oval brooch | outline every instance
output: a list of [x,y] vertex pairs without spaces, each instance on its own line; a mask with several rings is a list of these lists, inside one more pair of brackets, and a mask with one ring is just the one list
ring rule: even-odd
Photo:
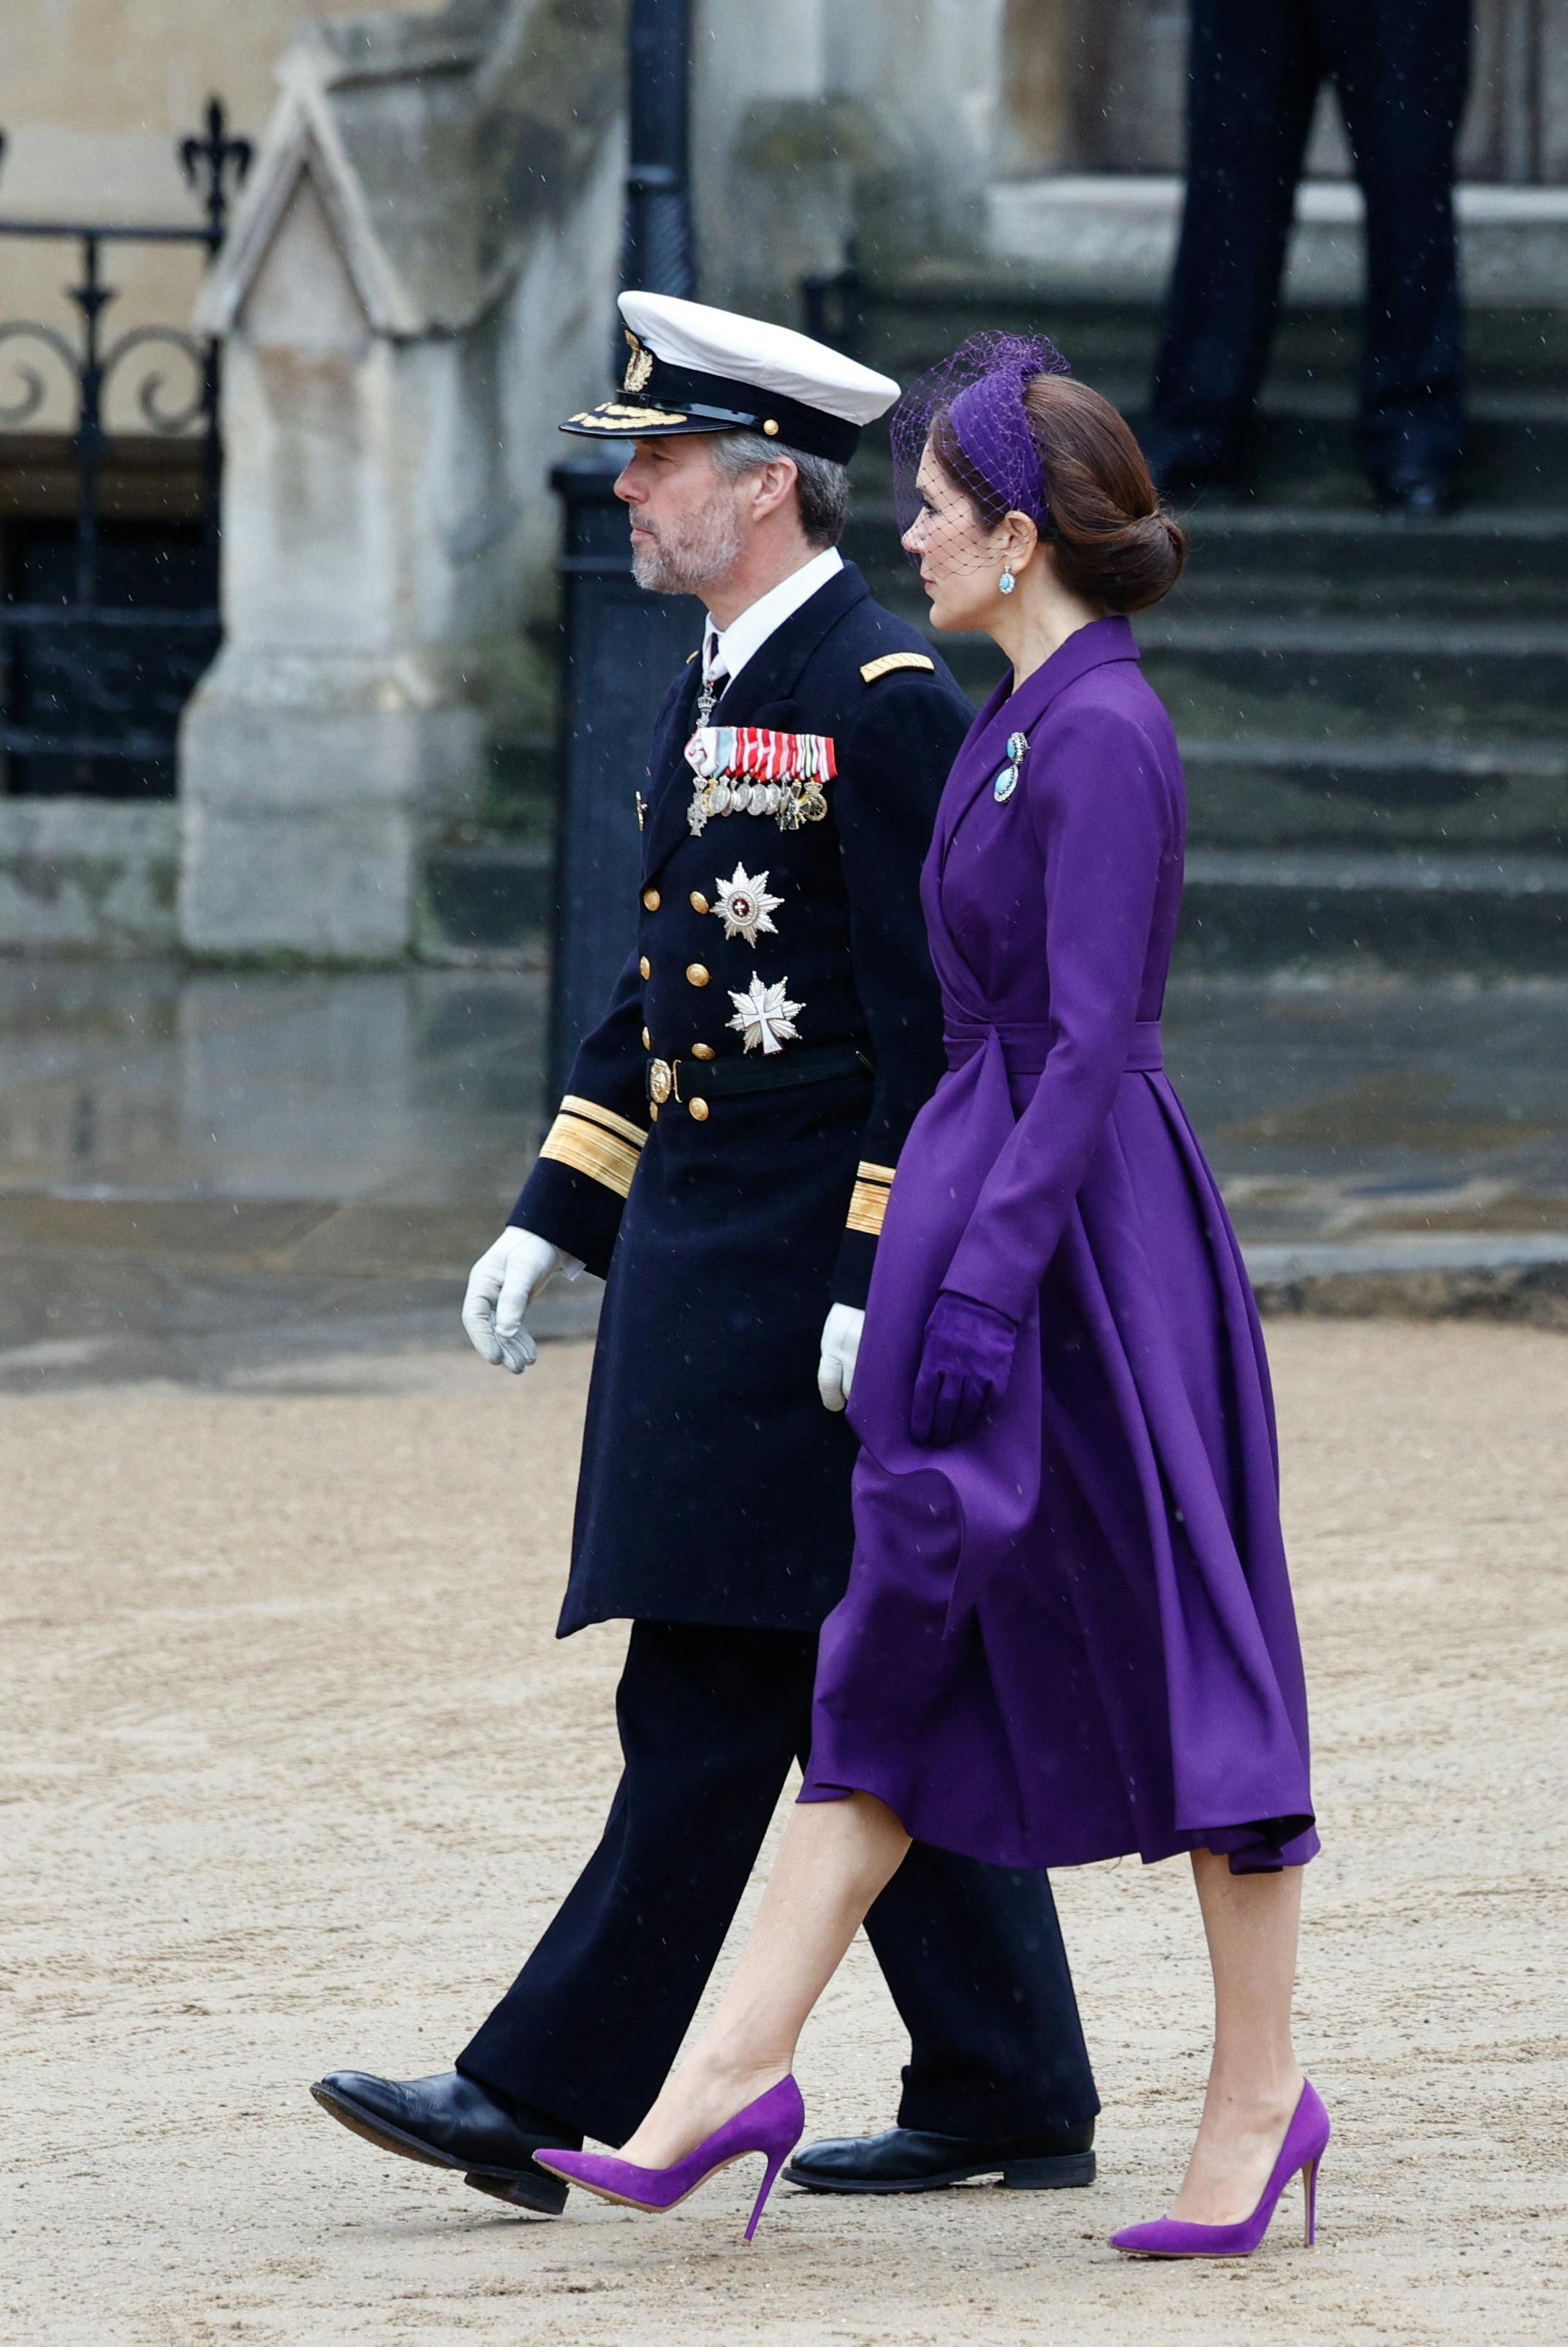
[[993,795],[998,804],[1006,804],[1013,795],[1017,788],[1022,761],[1028,750],[1028,736],[1022,733],[1015,733],[1007,739],[1007,763],[998,773],[993,781]]

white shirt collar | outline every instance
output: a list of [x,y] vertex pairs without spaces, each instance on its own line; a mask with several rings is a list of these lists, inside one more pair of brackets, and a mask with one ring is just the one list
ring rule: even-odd
[[731,681],[778,628],[845,567],[835,546],[821,551],[751,605],[721,632],[709,615],[704,636],[702,669],[704,680],[723,671]]

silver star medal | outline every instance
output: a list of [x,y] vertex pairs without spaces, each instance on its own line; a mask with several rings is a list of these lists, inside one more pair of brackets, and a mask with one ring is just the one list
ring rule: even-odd
[[786,979],[767,987],[754,972],[748,990],[731,990],[731,998],[736,1008],[736,1013],[727,1023],[730,1029],[743,1033],[744,1050],[749,1052],[760,1046],[765,1055],[778,1053],[785,1040],[799,1039],[794,1018],[804,1006],[785,997]]
[[723,922],[725,939],[742,937],[748,945],[755,946],[760,933],[776,933],[776,926],[769,916],[784,900],[767,892],[768,872],[751,877],[739,862],[730,880],[715,880],[716,901],[712,909]]

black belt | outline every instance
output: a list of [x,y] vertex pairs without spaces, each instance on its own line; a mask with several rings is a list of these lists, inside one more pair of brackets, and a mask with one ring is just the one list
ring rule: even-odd
[[651,1061],[645,1080],[650,1100],[655,1097],[651,1071],[658,1066],[668,1070],[672,1088],[666,1096],[680,1101],[696,1096],[711,1100],[804,1086],[854,1075],[867,1079],[875,1075],[875,1063],[866,1051],[848,1043],[788,1049],[775,1057],[762,1056],[708,1061],[690,1057],[671,1061]]

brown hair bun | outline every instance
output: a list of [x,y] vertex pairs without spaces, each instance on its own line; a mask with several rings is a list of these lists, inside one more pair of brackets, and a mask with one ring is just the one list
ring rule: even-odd
[[1161,502],[1137,440],[1123,416],[1104,396],[1071,376],[1043,374],[1031,377],[1024,392],[1024,406],[1040,456],[1050,516],[1045,538],[1054,549],[1058,577],[1069,590],[1119,613],[1138,611],[1160,600],[1177,581],[1187,555],[1186,533]]

